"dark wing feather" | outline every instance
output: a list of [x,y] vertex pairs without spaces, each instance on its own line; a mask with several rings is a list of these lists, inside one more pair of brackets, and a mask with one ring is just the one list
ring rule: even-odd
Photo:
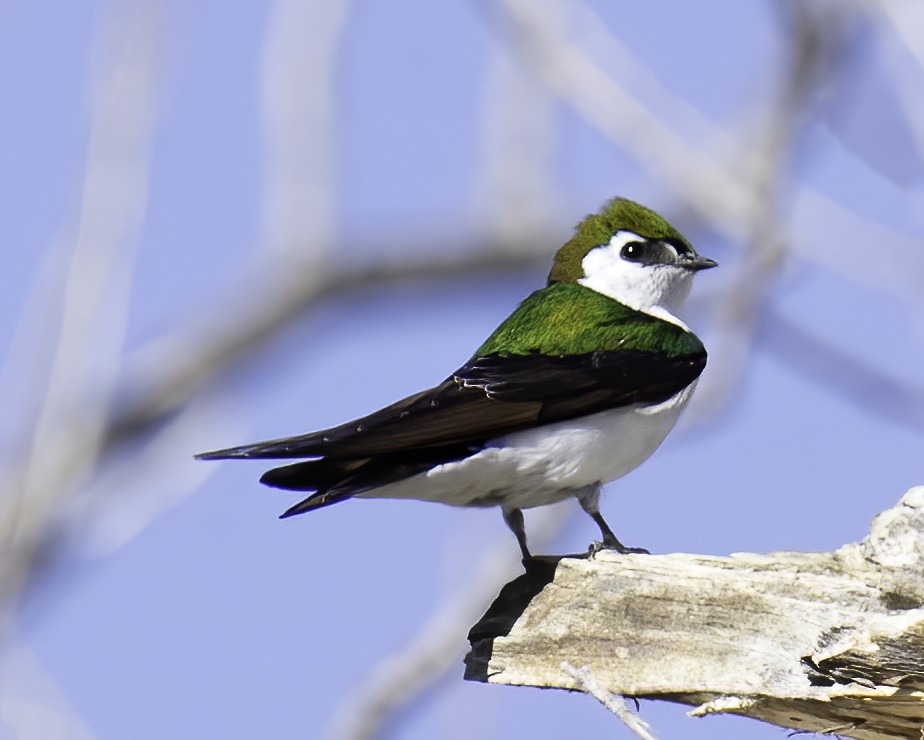
[[311,434],[200,454],[201,459],[244,458],[319,458],[269,470],[260,481],[273,487],[316,492],[284,512],[284,518],[341,501],[359,493],[409,477],[444,463],[462,459],[478,451],[489,440],[527,427],[555,422],[631,404],[661,402],[681,391],[698,377],[706,363],[705,350],[671,357],[661,353],[628,350],[559,357],[536,353],[506,356],[494,354],[474,358],[439,386],[407,398],[359,420]]
[[705,352],[669,358],[657,353],[633,351],[587,353],[579,356],[552,357],[536,354],[507,356],[495,355],[474,358],[439,386],[407,398],[353,422],[311,434],[200,454],[201,459],[248,458],[361,458],[405,453],[421,449],[466,446],[475,451],[487,440],[531,426],[555,422],[635,403],[656,403],[669,398],[697,379],[705,364]]
[[324,456],[337,457],[363,457],[401,452],[422,447],[440,447],[470,440],[479,443],[492,436],[492,430],[526,426],[537,421],[541,408],[541,403],[500,404],[492,400],[480,388],[468,388],[454,378],[449,378],[438,386],[402,400],[360,419],[332,428],[313,433],[199,454],[199,459],[258,458],[282,459]]
[[575,401],[585,394],[605,393],[607,399],[599,410],[635,403],[654,403],[666,400],[696,379],[705,365],[705,352],[669,358],[659,354],[634,350],[598,352],[562,357],[531,354],[509,356],[493,355],[475,358],[454,375],[467,386],[482,388],[491,399],[508,402],[539,401],[549,403],[566,400]]

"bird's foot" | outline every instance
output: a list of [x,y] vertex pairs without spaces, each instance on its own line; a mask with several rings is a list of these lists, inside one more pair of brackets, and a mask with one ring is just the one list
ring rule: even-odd
[[619,540],[614,537],[604,537],[602,542],[596,541],[591,544],[588,549],[589,556],[593,557],[602,550],[612,550],[622,554],[650,554],[650,551],[644,548],[628,547],[622,544]]

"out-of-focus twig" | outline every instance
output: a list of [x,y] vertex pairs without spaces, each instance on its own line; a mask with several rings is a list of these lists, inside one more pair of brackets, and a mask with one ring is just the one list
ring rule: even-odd
[[[601,132],[624,149],[712,227],[734,241],[749,248],[719,308],[721,345],[713,353],[715,369],[704,378],[695,408],[709,412],[724,402],[738,377],[754,337],[754,330],[771,278],[781,266],[788,237],[781,202],[787,181],[790,155],[798,137],[805,106],[816,87],[832,69],[841,50],[842,20],[852,10],[834,6],[792,7],[785,68],[777,97],[763,112],[758,126],[763,132],[752,151],[734,153],[741,160],[733,170],[720,167],[714,159],[688,145],[641,102],[602,70],[564,30],[573,24],[562,23],[554,11],[563,5],[557,1],[504,0],[500,5],[513,47],[533,63],[550,87]],[[569,3],[574,21],[589,25],[593,14],[580,3]],[[595,38],[605,35],[595,29]]]
[[[500,14],[501,27],[509,32],[502,37],[513,53],[521,54],[559,98],[576,110],[589,124],[644,169],[709,228],[739,246],[749,245],[754,229],[755,200],[759,194],[754,185],[786,162],[767,162],[764,150],[773,137],[773,127],[763,119],[790,113],[778,110],[780,103],[797,101],[785,92],[787,86],[795,92],[801,81],[811,78],[790,52],[783,57],[790,62],[774,103],[761,110],[757,120],[749,116],[737,132],[730,128],[719,128],[703,118],[696,118],[697,143],[688,143],[662,121],[669,121],[675,112],[688,112],[690,108],[657,83],[653,75],[641,72],[642,64],[606,29],[606,25],[581,0],[506,0],[484,7]],[[791,192],[788,201],[800,207],[798,222],[780,216],[771,222],[777,232],[774,240],[805,260],[869,286],[899,292],[905,299],[918,300],[917,283],[863,260],[865,242],[835,237],[863,232],[877,235],[884,266],[894,259],[918,268],[924,265],[917,244],[903,234],[866,221],[855,212],[812,188],[807,182],[786,181]],[[816,57],[820,82],[826,74],[835,72],[848,26],[857,10],[856,3],[794,4],[793,13],[819,13],[818,27],[826,51]],[[588,46],[597,50],[596,56],[619,60],[615,72],[622,76],[643,76],[646,89],[657,88],[658,109],[652,110],[589,55]],[[805,48],[806,37],[786,32],[786,39]],[[571,11],[562,18],[562,6]],[[801,126],[798,114],[793,120]]]
[[[523,57],[558,96],[569,103],[580,115],[608,138],[618,144],[676,195],[679,201],[689,205],[712,226],[736,241],[746,234],[745,225],[750,209],[748,190],[742,189],[736,178],[717,163],[715,159],[689,145],[672,129],[607,73],[565,34],[571,22],[562,22],[563,3],[558,0],[504,0],[495,6],[512,49]],[[574,3],[569,3],[586,17],[590,11]],[[576,13],[570,13],[567,20],[572,22]]]
[[887,376],[860,357],[835,347],[823,337],[813,334],[770,307],[765,313],[761,337],[762,347],[789,367],[827,391],[836,394],[844,401],[858,407],[867,413],[904,426],[918,432],[924,431],[924,385],[915,386]]
[[425,280],[452,279],[487,271],[513,269],[537,264],[547,251],[544,245],[532,243],[510,249],[498,247],[495,243],[474,246],[468,250],[454,250],[450,244],[442,254],[419,250],[410,257],[412,245],[405,243],[403,248],[386,251],[389,256],[375,263],[357,264],[329,263],[308,266],[263,262],[245,271],[246,278],[228,292],[228,297],[215,301],[222,311],[210,311],[202,319],[189,319],[186,325],[141,347],[127,359],[117,407],[111,421],[108,443],[111,447],[126,439],[147,431],[187,402],[220,373],[329,297],[378,286]]
[[[330,264],[294,265],[260,260],[244,270],[242,280],[204,312],[204,318],[187,317],[185,325],[148,344],[129,358],[111,435],[113,441],[147,429],[189,400],[216,374],[332,294],[405,280],[451,277],[485,269],[519,268],[547,254],[548,244],[527,238],[514,248],[493,242],[457,249],[442,238],[444,249],[441,254],[412,245],[381,250],[387,257],[377,264]],[[708,192],[710,200],[702,206],[716,209],[707,213],[709,224],[737,238],[757,229],[744,225],[745,213],[755,216],[748,184],[729,177],[718,190],[708,188],[708,180],[699,181],[696,150],[672,136],[673,148],[658,138],[659,127],[647,126],[656,117],[644,110],[637,125],[621,126],[622,107],[604,105],[612,91],[609,81],[600,86],[562,84],[560,93],[581,110],[603,104],[604,115],[617,121],[600,129],[617,143],[637,155],[652,150],[653,157],[639,157],[647,165],[663,160],[682,160],[689,180],[668,182],[678,194]],[[581,69],[593,64],[574,46],[555,35],[530,44],[549,43],[563,58]],[[542,2],[535,7],[517,6],[517,13],[525,14],[524,33],[545,20],[541,17]],[[762,237],[778,246],[782,243],[784,226],[764,217],[777,229],[775,241],[769,233]],[[754,163],[762,159],[754,154],[745,169],[767,174]],[[734,203],[720,201],[722,192],[735,192]],[[625,109],[630,118],[641,106],[634,102]],[[617,88],[614,99],[618,102],[627,93]],[[558,31],[540,25],[542,33],[552,34]],[[359,251],[338,246],[337,252]],[[603,73],[599,69],[592,79],[599,79]]]
[[[256,263],[265,267],[265,283],[244,286],[227,304],[242,312],[240,321],[232,321],[233,333],[244,327],[244,335],[269,316],[279,318],[299,307],[289,299],[307,286],[308,291],[324,281],[323,263],[326,251],[335,240],[334,223],[333,111],[335,100],[335,60],[347,12],[348,2],[305,3],[294,0],[276,0],[270,14],[263,55],[263,117],[267,156],[264,193],[264,234]],[[178,387],[183,377],[194,394],[197,369],[207,377],[203,364],[218,358],[231,360],[237,347],[247,347],[241,336],[224,345],[230,313],[226,313],[200,343],[185,347],[182,342],[158,343],[162,351],[141,351],[141,362],[128,361],[122,369],[122,382],[104,440],[104,451],[108,453],[139,431],[157,431],[145,437],[127,456],[106,456],[114,462],[94,481],[94,521],[90,528],[95,552],[106,551],[127,541],[158,514],[192,491],[201,478],[176,457],[190,464],[188,449],[176,444],[190,428],[201,428],[214,413],[214,404],[191,404]],[[147,485],[135,483],[132,496],[116,500],[107,494],[130,467],[134,480],[157,481],[160,488],[157,496],[142,494]],[[153,398],[150,384],[166,375],[172,381],[156,389],[163,394]],[[175,417],[165,419],[162,412],[178,411]],[[254,301],[241,300],[240,295],[252,296]],[[170,399],[183,400],[171,406]]]
[[33,653],[20,643],[6,648],[0,666],[0,725],[10,733],[0,731],[1,736],[18,740],[93,740],[95,735],[72,707],[67,697],[55,683]]
[[333,116],[336,100],[336,59],[349,5],[348,0],[308,3],[297,0],[275,0],[265,43],[262,80],[264,123],[268,153],[265,198],[266,224],[265,244],[273,250],[272,258],[317,262],[319,257],[335,241],[334,212],[335,175],[332,153],[335,149]]
[[149,156],[153,137],[154,103],[160,47],[161,3],[155,2],[113,6],[107,38],[108,52],[95,93],[89,147],[77,226],[64,284],[60,318],[47,387],[38,391],[44,400],[32,433],[31,451],[22,467],[5,472],[0,488],[5,495],[0,523],[0,602],[16,594],[41,551],[50,527],[66,514],[65,498],[94,468],[108,422],[111,394],[121,360],[123,331],[127,314],[135,247],[145,212]]
[[500,245],[510,248],[524,247],[530,252],[529,242],[545,244],[556,227],[562,201],[556,182],[554,163],[560,129],[556,101],[547,88],[521,59],[511,56],[506,49],[497,49],[492,53],[486,80],[482,119],[481,182],[476,193],[479,209],[487,214],[484,220]]
[[784,57],[788,65],[782,75],[780,92],[763,120],[764,130],[759,169],[754,170],[750,184],[748,248],[718,309],[720,328],[715,356],[719,358],[719,370],[706,377],[698,399],[697,409],[709,411],[723,404],[741,371],[753,344],[758,319],[764,307],[773,276],[780,270],[786,250],[782,227],[791,155],[797,142],[806,105],[817,86],[832,69],[841,50],[842,11],[825,5],[814,7],[792,4],[787,18],[789,46]]
[[[918,3],[904,3],[893,0],[870,1],[857,3],[863,7],[874,21],[885,21],[880,26],[884,25],[899,39],[918,65],[918,73],[924,72],[924,8]],[[924,104],[920,92],[920,77],[905,72],[904,74],[893,74],[893,81],[916,145],[918,158],[924,160]],[[893,38],[883,33],[883,43],[891,42]]]

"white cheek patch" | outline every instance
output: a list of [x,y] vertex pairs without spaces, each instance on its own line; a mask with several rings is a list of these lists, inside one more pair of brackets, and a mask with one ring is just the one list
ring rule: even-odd
[[678,308],[686,294],[692,274],[681,268],[662,265],[645,265],[623,259],[621,253],[624,246],[634,241],[647,241],[642,237],[630,231],[617,231],[607,244],[594,248],[587,253],[582,261],[584,276],[576,282],[610,297],[632,308],[684,326],[682,322],[673,315],[672,310]]
[[624,260],[621,256],[622,249],[627,243],[644,241],[643,237],[629,231],[618,231],[613,235],[608,244],[599,246],[589,251],[582,261],[583,277],[577,281],[583,285],[606,295],[634,308],[639,308],[638,299],[635,295],[640,284],[645,281],[642,265]]

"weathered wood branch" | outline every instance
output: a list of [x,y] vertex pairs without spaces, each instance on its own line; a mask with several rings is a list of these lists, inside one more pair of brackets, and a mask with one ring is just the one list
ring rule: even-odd
[[667,700],[693,705],[692,715],[733,712],[789,728],[861,738],[924,738],[924,485],[908,491],[897,506],[874,518],[869,536],[831,553],[738,554],[728,557],[685,555],[620,555],[606,550],[590,557],[537,558],[524,575],[507,585],[469,635],[471,650],[466,659],[466,679],[502,684],[578,689],[573,673],[561,664],[586,668],[597,684],[616,695]]

